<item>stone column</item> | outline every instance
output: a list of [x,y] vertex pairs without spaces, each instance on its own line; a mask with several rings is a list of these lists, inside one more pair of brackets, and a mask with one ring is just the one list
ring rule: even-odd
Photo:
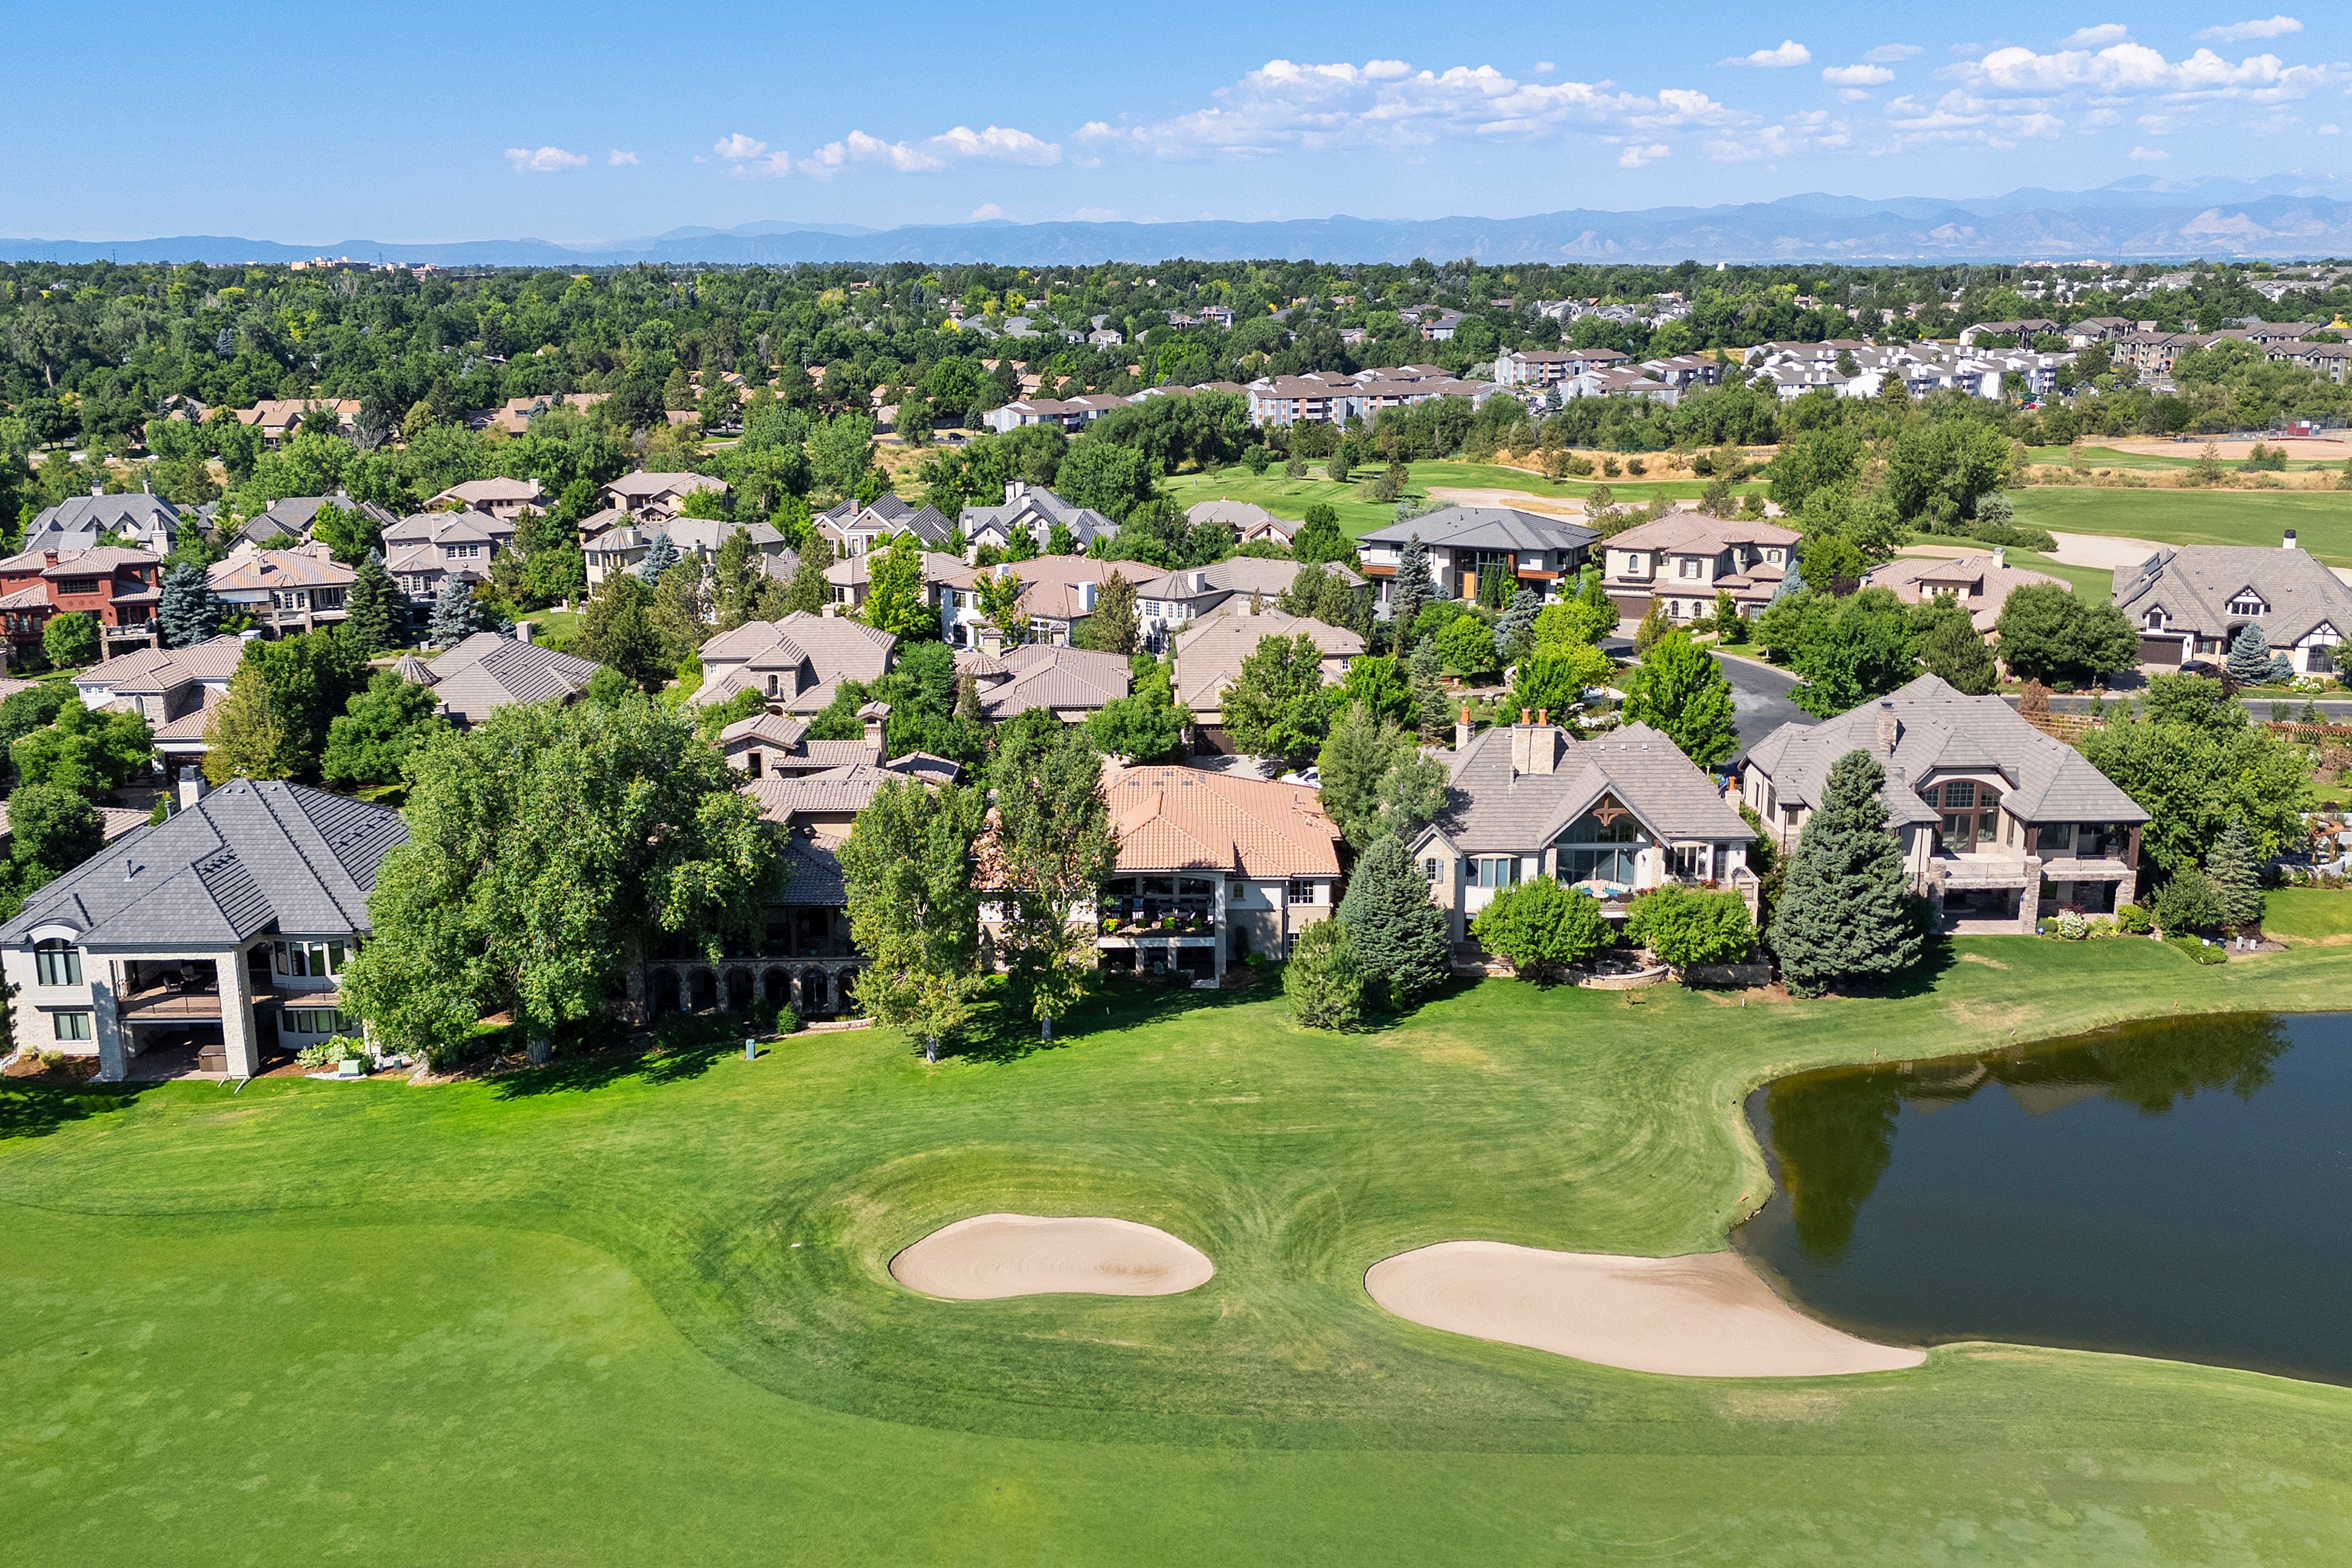
[[262,1052],[245,952],[240,947],[223,954],[215,960],[222,1014],[226,1069],[231,1077],[250,1078],[259,1074]]
[[2019,934],[2031,936],[2038,932],[2040,893],[2043,863],[2038,856],[2029,856],[2025,861],[2026,885],[2020,894]]
[[127,1077],[127,1065],[131,1056],[127,1027],[119,1017],[117,998],[120,993],[116,965],[112,961],[94,962],[85,953],[85,962],[89,964],[89,983],[92,1005],[93,1030],[100,1052],[100,1081],[121,1082]]

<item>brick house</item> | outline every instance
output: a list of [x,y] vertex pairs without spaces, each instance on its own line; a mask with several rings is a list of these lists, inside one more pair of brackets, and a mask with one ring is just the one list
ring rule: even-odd
[[160,596],[161,558],[152,552],[121,546],[103,546],[82,551],[28,551],[0,561],[0,621],[12,649],[38,649],[47,622],[54,616],[77,612],[91,614],[100,623],[103,650],[152,644]]

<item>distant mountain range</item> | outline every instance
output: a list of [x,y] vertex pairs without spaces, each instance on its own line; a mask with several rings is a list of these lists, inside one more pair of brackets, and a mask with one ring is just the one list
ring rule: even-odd
[[0,238],[0,260],[285,262],[323,256],[449,266],[775,265],[806,262],[1002,263],[1025,266],[1283,258],[1363,263],[1474,258],[1482,262],[1897,262],[2352,258],[2352,181],[2330,172],[2296,172],[2253,179],[2221,178],[2173,183],[2143,175],[2083,193],[2026,188],[1979,200],[1905,197],[1876,200],[1812,194],[1762,203],[1615,212],[1573,209],[1514,218],[1365,219],[1348,216],[1280,221],[967,223],[875,229],[771,220],[724,229],[685,227],[642,238],[572,245],[529,237],[422,244],[359,239],[309,245],[205,235],[104,243]]

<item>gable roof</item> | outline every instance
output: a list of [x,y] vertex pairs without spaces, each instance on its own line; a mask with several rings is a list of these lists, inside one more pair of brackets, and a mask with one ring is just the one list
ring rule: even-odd
[[817,515],[816,521],[831,525],[835,532],[874,531],[889,533],[911,532],[927,544],[946,544],[954,531],[954,524],[941,513],[927,504],[919,508],[893,494],[887,493],[864,506],[853,500],[845,500]]
[[1587,547],[1601,537],[1597,530],[1561,519],[1503,508],[1454,506],[1427,513],[1363,534],[1360,542],[1402,546],[1417,534],[1424,546],[1498,550],[1572,550]]
[[2113,601],[2138,626],[2150,607],[2164,609],[2168,627],[2218,637],[2251,617],[2229,614],[2228,604],[2241,590],[2252,587],[2268,607],[2258,619],[2272,647],[2291,647],[2322,624],[2331,625],[2338,634],[2352,639],[2352,589],[2305,551],[2237,546],[2185,546],[2158,552],[2135,566],[2116,568],[2112,584]]
[[1897,558],[1865,572],[1864,585],[1890,588],[1907,603],[1927,601],[1941,593],[1974,589],[1974,603],[1967,604],[1974,628],[1981,635],[1993,632],[2010,594],[2022,586],[2053,584],[2071,592],[2073,584],[2052,575],[1997,562],[1990,554],[1949,559]]
[[[1816,725],[1783,724],[1750,751],[1748,762],[1770,780],[1781,801],[1817,807],[1832,764],[1850,751],[1865,751],[1887,771],[1883,794],[1893,823],[1933,823],[1938,816],[1916,793],[1938,771],[1994,770],[2007,782],[2003,793],[2012,814],[2028,822],[2146,822],[2150,816],[2069,745],[2032,727],[1998,697],[1966,697],[1932,674],[1925,674],[1886,697]],[[1895,744],[1887,748],[1877,738],[1882,710],[1890,714],[1895,724]]]
[[1034,708],[1058,710],[1096,710],[1129,695],[1131,675],[1127,658],[1119,655],[1051,644],[1026,644],[1004,651],[1000,664],[1012,672],[1012,679],[982,689],[978,697],[983,713],[990,721],[1001,721]]
[[1644,724],[1632,723],[1591,739],[1572,739],[1558,725],[1533,726],[1533,743],[1552,749],[1552,771],[1518,773],[1513,766],[1514,727],[1501,724],[1480,732],[1464,749],[1444,755],[1449,773],[1447,803],[1431,827],[1465,853],[1486,851],[1528,852],[1538,849],[1607,795],[1626,807],[1661,841],[1743,841],[1754,837],[1742,816],[1724,801],[1715,782],[1685,757],[1668,736]]
[[1699,512],[1676,510],[1653,521],[1645,522],[1609,537],[1608,547],[1612,550],[1682,550],[1716,553],[1734,544],[1784,546],[1795,543],[1801,536],[1795,530],[1759,521],[1714,518]]
[[79,671],[70,679],[81,690],[108,689],[117,694],[160,693],[192,680],[226,682],[245,657],[247,642],[236,635],[225,633],[181,649],[139,648]]
[[593,661],[535,644],[525,643],[488,631],[469,636],[427,665],[436,700],[449,716],[470,724],[485,721],[494,710],[510,703],[569,699],[584,689],[600,667]]
[[168,532],[176,529],[182,521],[178,510],[163,498],[144,492],[71,497],[39,512],[26,531],[27,539],[50,531],[94,533],[108,531],[149,533],[160,529]]
[[0,928],[0,942],[23,942],[37,927],[63,925],[86,947],[165,951],[235,944],[264,932],[320,937],[369,931],[367,902],[383,855],[409,838],[398,812],[285,782],[233,780],[163,822],[131,834],[37,891],[16,918]]
[[1339,832],[1325,815],[1317,791],[1298,786],[1179,766],[1154,765],[1105,770],[1104,789],[1118,848],[1118,868],[1122,872],[1197,869],[1250,877],[1337,876]]
[[1366,651],[1363,637],[1351,630],[1269,609],[1255,615],[1224,615],[1192,622],[1177,633],[1174,652],[1174,689],[1177,704],[1202,715],[1216,715],[1221,710],[1223,691],[1238,677],[1243,664],[1266,637],[1309,636],[1327,659],[1350,658]]

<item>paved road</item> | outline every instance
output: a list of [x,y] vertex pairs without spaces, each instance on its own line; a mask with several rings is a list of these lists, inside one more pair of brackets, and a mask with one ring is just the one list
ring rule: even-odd
[[1788,672],[1742,658],[1717,656],[1717,660],[1734,691],[1735,729],[1744,747],[1751,747],[1774,730],[1786,723],[1813,724],[1819,721],[1792,702],[1787,695],[1800,681]]

